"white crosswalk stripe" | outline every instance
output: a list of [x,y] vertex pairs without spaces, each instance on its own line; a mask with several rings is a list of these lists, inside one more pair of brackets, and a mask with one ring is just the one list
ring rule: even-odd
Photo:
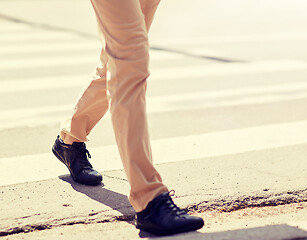
[[[2,61],[0,61],[0,70],[12,70],[18,67],[19,69],[34,68],[36,69],[39,68],[58,66],[67,66],[67,67],[75,65],[85,64],[90,64],[94,66],[99,62],[98,54],[92,55],[85,55],[81,53],[80,55],[76,56],[66,56],[62,57],[56,56],[52,56],[47,57],[43,56],[42,58],[33,57],[28,57],[24,59],[18,58],[20,59],[15,59],[9,60],[5,59]],[[179,59],[184,57],[175,53],[157,52],[151,52],[151,60],[156,61],[163,59],[166,60]],[[297,63],[299,65],[294,67],[301,67],[301,64]],[[97,52],[99,52],[99,48],[97,48]]]
[[240,34],[234,35],[206,37],[198,38],[194,38],[186,37],[188,38],[166,39],[155,39],[155,42],[161,44],[174,46],[175,45],[195,45],[225,43],[233,43],[256,42],[267,42],[271,41],[275,42],[279,41],[296,40],[307,40],[307,35],[305,32],[301,33],[291,32],[284,32],[286,33],[258,34],[254,34],[242,35]]
[[7,24],[1,23],[0,26],[0,32],[2,33],[6,32],[4,33],[11,32],[20,32],[18,33],[25,31],[29,31],[33,30],[30,26],[23,24]]
[[[163,69],[156,69],[152,70],[152,74],[149,79],[151,81],[164,81],[170,79],[180,79],[219,76],[235,75],[257,73],[276,72],[300,70],[307,70],[307,62],[292,60],[286,60],[282,59],[282,60],[261,61],[252,63],[232,63],[234,64],[225,63],[206,65],[180,67],[182,68],[175,67]],[[38,90],[79,86],[84,85],[85,81],[89,79],[90,75],[70,75],[66,76],[46,77],[37,77],[29,79],[19,79],[13,81],[5,80],[0,82],[1,85],[0,92],[18,92],[32,90]],[[65,63],[69,65],[76,64],[86,63],[86,61],[91,62],[93,65],[98,62],[93,57],[81,58],[77,59],[73,57],[71,59],[67,58],[62,61],[57,61],[56,58],[54,63],[52,63],[52,59],[45,59],[45,62],[39,60],[29,63],[28,66],[40,66],[61,65]],[[170,57],[176,57],[171,55],[160,53],[156,54],[152,51],[152,55],[156,60],[163,59],[167,59]],[[14,68],[13,60],[9,67],[10,68]]]
[[101,43],[97,40],[98,41],[93,41],[71,42],[51,42],[46,44],[45,42],[35,43],[31,43],[16,45],[17,44],[6,46],[8,45],[4,44],[0,46],[0,54],[27,54],[40,53],[56,51],[71,51],[86,50],[90,51],[91,50],[95,50],[99,51],[100,47],[101,47]]
[[255,62],[251,63],[224,63],[208,65],[200,66],[191,66],[186,68],[172,69],[163,69],[155,70],[154,74],[161,77],[165,79],[170,78],[185,78],[204,77],[223,76],[245,74],[257,73],[278,72],[298,70],[303,70],[307,69],[307,62],[303,61],[294,60],[288,59],[278,59],[276,60],[272,60]]
[[62,32],[50,31],[39,31],[33,30],[35,31],[29,31],[25,32],[21,31],[22,32],[17,32],[5,33],[1,34],[0,42],[1,46],[3,44],[11,45],[9,44],[18,44],[22,43],[23,44],[28,41],[53,41],[57,40],[68,41],[74,40],[76,38],[75,34],[71,33]]
[[[56,74],[52,76],[44,75],[44,68],[61,66],[71,68],[81,65],[97,65],[100,46],[100,41],[83,38],[72,33],[49,31],[34,29],[26,25],[14,24],[0,26],[1,37],[0,42],[0,71],[20,71],[20,78],[13,78],[4,76],[0,81],[0,101],[15,107],[0,105],[0,132],[13,132],[10,139],[18,139],[19,135],[15,134],[12,129],[35,131],[37,127],[55,126],[74,109],[71,102],[60,101],[53,103],[54,96],[48,96],[48,90],[60,90],[65,91],[74,87],[81,87],[90,76],[83,73],[73,72],[69,75]],[[301,132],[307,132],[307,120],[296,120],[291,122],[276,123],[207,133],[192,134],[185,136],[167,137],[152,141],[155,163],[162,163],[214,157],[295,145],[300,144],[307,144],[307,135]],[[160,114],[166,118],[168,113],[197,110],[227,108],[238,108],[243,106],[260,105],[298,100],[304,102],[307,98],[307,81],[293,81],[281,82],[277,80],[264,84],[208,90],[204,84],[192,92],[178,93],[166,93],[158,95],[149,95],[147,99],[147,109],[149,116]],[[151,75],[148,81],[157,82],[164,89],[169,87],[168,82],[176,80],[181,84],[190,84],[190,78],[205,79],[209,77],[237,76],[251,74],[283,73],[307,70],[307,61],[288,58],[245,62],[224,63],[220,62],[204,63],[199,59],[197,64],[190,63],[191,57],[171,51],[151,50],[151,60],[157,64],[165,60],[170,62],[174,60],[182,62],[178,65],[158,66],[151,70]],[[60,163],[55,163],[56,159],[51,153],[27,154],[20,153],[12,156],[0,158],[0,186],[5,185],[45,180],[67,173],[67,169]],[[208,50],[201,46],[205,43],[220,43],[250,41],[272,41],[272,39],[307,39],[306,34],[278,35],[241,36],[233,36],[203,39],[198,42],[190,42],[190,52],[194,54],[205,54],[219,57],[228,56],[222,52]],[[102,171],[121,169],[122,167],[116,145],[95,147],[91,150],[93,157],[92,162],[96,169]],[[42,103],[34,98],[31,105],[13,104],[8,99],[21,103],[25,101],[24,97],[31,95],[29,102],[36,93],[38,97],[46,99]],[[24,79],[21,72],[25,70],[33,71],[33,76]],[[185,43],[190,40],[178,40],[178,44]],[[110,114],[106,113],[105,119],[110,120]],[[12,58],[6,57],[18,55],[21,57]],[[102,155],[103,159],[94,157]],[[67,91],[68,96],[73,95]]]
[[[256,87],[240,88],[212,91],[192,93],[152,97],[148,97],[147,104],[148,114],[194,109],[215,108],[229,106],[238,106],[256,104],[260,104],[293,100],[307,98],[307,83],[301,82],[297,83],[261,86]],[[25,126],[39,126],[52,123],[58,123],[59,119],[59,115],[55,113],[64,112],[67,116],[73,108],[73,104],[66,104],[64,105],[45,106],[43,107],[29,108],[6,110],[0,111],[0,130],[2,129]],[[104,118],[110,118],[109,113]],[[44,114],[44,118],[40,116]],[[51,116],[46,116],[47,113]]]
[[[157,140],[152,141],[153,154],[157,159],[155,163],[163,163],[220,156],[280,147],[307,143],[307,135],[299,134],[302,132],[307,132],[307,121],[272,125],[255,127],[244,129],[233,130],[204,134],[187,136]],[[3,167],[0,170],[0,185],[16,184],[31,181],[45,180],[60,175],[66,174],[68,172],[62,164],[55,165],[55,157],[50,153],[40,154],[0,159],[0,162]],[[92,162],[98,170],[103,171],[122,169],[120,158],[115,145],[92,148],[92,156],[105,156],[102,158],[93,158]],[[16,169],[15,166],[19,166],[23,161],[28,166],[27,168],[32,171],[25,171],[24,167]],[[15,176],[13,180],[10,176]]]

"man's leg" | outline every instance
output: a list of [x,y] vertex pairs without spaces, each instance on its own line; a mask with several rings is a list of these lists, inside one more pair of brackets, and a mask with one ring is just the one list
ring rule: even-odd
[[90,81],[83,89],[78,100],[73,113],[71,117],[65,120],[62,124],[60,134],[53,145],[52,150],[56,157],[67,166],[74,181],[88,185],[99,184],[102,180],[101,174],[94,169],[89,161],[90,155],[84,143],[87,139],[89,133],[105,113],[108,109],[106,74],[107,70],[107,56],[102,49],[101,56],[101,64],[96,69]]
[[156,10],[160,2],[160,0],[139,0],[142,12],[144,16],[145,20],[145,25],[148,33],[151,26],[152,22],[153,21]]
[[[108,88],[111,96],[111,109],[113,126],[118,146],[126,173],[131,186],[130,201],[137,213],[137,226],[138,228],[162,235],[186,231],[195,230],[203,226],[203,221],[199,218],[189,216],[175,205],[170,197],[167,189],[163,184],[160,176],[153,166],[146,119],[145,104],[146,80],[149,74],[148,69],[148,40],[147,35],[158,1],[151,1],[141,0],[141,4],[136,0],[92,0],[98,21],[100,30],[106,41],[106,52],[108,56],[109,63],[108,68],[111,74]],[[87,106],[86,102],[82,102],[80,98],[80,106]],[[83,139],[71,134],[74,140]],[[68,127],[67,133],[72,132]],[[78,127],[79,122],[75,121]]]
[[[107,87],[106,78],[108,57],[105,51],[105,46],[103,46],[100,57],[101,63],[95,70],[92,77],[82,90],[77,102],[72,116],[66,119],[62,122],[60,136],[63,141],[68,144],[72,144],[74,142],[85,142],[89,133],[102,117],[108,109],[108,103],[106,91]],[[145,18],[145,23],[147,32],[149,31],[155,12],[160,0],[140,0],[141,9]],[[102,42],[105,42],[103,36],[101,36]]]
[[108,110],[107,87],[106,77],[107,69],[107,63],[108,57],[103,49],[100,57],[101,63],[95,70],[92,77],[86,86],[85,85],[80,94],[73,113],[72,116],[63,121],[61,128],[60,136],[63,141],[67,144],[71,144],[74,142],[85,142],[88,140],[87,137],[91,130]]
[[[106,78],[108,57],[103,46],[100,57],[101,63],[95,70],[91,79],[84,87],[81,92],[73,113],[72,116],[64,120],[61,126],[60,137],[56,142],[53,150],[58,158],[65,164],[66,164],[70,171],[74,180],[86,184],[100,182],[101,177],[98,172],[86,170],[86,172],[81,171],[80,175],[79,173],[80,169],[91,167],[90,163],[85,160],[83,161],[87,164],[77,163],[81,160],[77,159],[76,166],[71,166],[72,158],[74,154],[69,154],[69,152],[75,152],[75,149],[71,149],[70,145],[76,142],[84,142],[88,139],[87,137],[92,129],[102,117],[108,109],[107,88]],[[152,21],[154,13],[158,4],[159,0],[151,1],[141,0],[141,6],[145,19],[147,31],[148,31]],[[104,41],[104,36],[100,36],[103,43]],[[83,154],[84,159],[88,157]],[[79,146],[80,145],[75,144],[75,146]],[[94,174],[94,176],[89,176]]]
[[111,75],[108,85],[111,99],[111,107],[112,121],[117,143],[126,174],[130,184],[131,188],[129,199],[135,210],[139,211],[143,210],[152,199],[158,195],[169,190],[163,184],[160,175],[153,166],[149,138],[146,115],[145,102],[146,80],[149,75],[148,67],[149,59],[149,55],[148,36],[144,17],[138,0],[91,0],[98,20],[99,30],[103,33],[106,44],[106,52],[108,55],[108,69]]
[[[157,5],[148,5],[151,0],[147,2],[142,1],[143,5],[137,0],[91,0],[97,16],[100,31],[103,33],[106,43],[106,52],[109,58],[109,62],[108,69],[111,73],[111,77],[108,83],[108,88],[110,92],[112,121],[117,143],[126,174],[131,187],[129,199],[137,214],[137,227],[144,230],[160,235],[164,235],[194,230],[201,228],[204,224],[201,218],[190,216],[176,206],[173,202],[166,187],[162,182],[160,175],[153,166],[150,143],[147,124],[145,100],[146,86],[146,81],[149,74],[148,67],[149,61],[148,30]],[[146,16],[148,23],[145,22]]]

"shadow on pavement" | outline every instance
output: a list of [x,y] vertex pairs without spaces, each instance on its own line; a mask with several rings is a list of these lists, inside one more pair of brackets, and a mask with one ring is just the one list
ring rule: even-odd
[[[272,225],[260,227],[249,228],[217,232],[204,233],[198,232],[191,232],[163,237],[159,237],[141,230],[138,234],[140,238],[152,239],[167,240],[173,239],[180,240],[186,240],[190,239],[197,240],[221,240],[219,239],[228,240],[265,240],[269,239],[280,240],[307,240],[307,231],[285,224],[278,225]],[[103,183],[95,186],[88,186],[75,183],[69,175],[63,175],[58,178],[70,184],[74,190],[83,194],[94,200],[103,204],[121,213],[125,217],[127,217],[127,223],[133,224],[131,221],[135,213],[131,205],[128,200],[127,196],[104,188]]]
[[156,237],[141,231],[138,235],[142,238],[152,239],[167,240],[173,239],[180,240],[186,240],[190,239],[197,240],[254,240],[266,240],[270,239],[279,240],[307,240],[307,232],[296,227],[290,226],[286,224],[282,224],[280,225],[273,225],[261,227],[250,228],[219,232],[208,233],[192,232],[164,237]]
[[126,220],[128,220],[133,217],[135,213],[126,195],[121,194],[104,188],[104,184],[101,184],[92,186],[84,185],[74,182],[70,176],[71,175],[63,175],[59,176],[59,178],[64,181],[70,184],[74,190],[83,194],[84,194],[90,198],[107,206],[119,212],[129,219]]

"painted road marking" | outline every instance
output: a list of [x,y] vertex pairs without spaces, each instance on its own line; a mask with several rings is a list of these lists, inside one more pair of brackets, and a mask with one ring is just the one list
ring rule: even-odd
[[21,32],[1,33],[0,43],[1,45],[3,44],[7,45],[12,44],[24,44],[29,41],[29,42],[46,41],[53,41],[58,40],[67,41],[71,41],[74,39],[83,39],[79,37],[74,33],[65,32],[57,31],[29,31],[23,32],[25,31],[19,31]]
[[[307,121],[268,125],[210,133],[162,139],[152,141],[153,154],[156,164],[179,161],[215,157],[269,149],[307,143]],[[0,159],[1,166],[0,171],[0,186],[20,183],[50,179],[67,173],[65,166],[59,163],[51,153],[39,154],[5,158]],[[122,165],[120,159],[117,149],[115,145],[99,147],[90,149],[93,157],[91,161],[97,170],[102,171],[108,171],[118,169],[122,169]]]
[[[276,85],[269,85],[240,88],[188,93],[163,96],[147,97],[147,110],[149,114],[167,112],[182,111],[187,110],[213,108],[239,106],[249,105],[270,103],[303,99],[307,99],[307,83],[303,82],[295,82],[291,83],[288,83]],[[65,117],[69,115],[73,109],[73,104],[47,106],[28,108],[14,109],[4,110],[0,111],[0,130],[17,127],[21,127],[26,126],[31,127],[40,126],[53,123],[53,124],[57,123]],[[111,118],[108,112],[104,118]]]
[[45,76],[32,78],[26,79],[28,78],[21,79],[0,81],[0,93],[8,93],[23,92],[39,90],[46,90],[62,88],[66,88],[85,85],[87,81],[91,78],[90,75],[79,74],[77,75],[52,76]]
[[307,69],[307,62],[303,61],[288,59],[277,59],[273,60],[269,60],[241,63],[227,63],[211,64],[199,66],[189,66],[180,68],[176,67],[177,68],[155,69],[152,73],[152,80],[158,80],[172,78],[176,78],[180,79],[185,78],[187,79],[197,77],[208,77],[223,76],[245,74],[263,73],[272,72],[279,72],[299,70],[303,70]]
[[0,61],[0,71],[3,70],[16,70],[17,67],[20,71],[22,69],[31,68],[35,69],[66,65],[67,67],[75,65],[85,65],[92,64],[94,67],[99,61],[98,55],[94,54],[93,55],[89,54],[84,55],[81,54],[77,56],[64,56],[66,57],[52,56],[48,57],[36,58],[31,57],[23,59],[12,59],[6,60],[4,59]]
[[[250,34],[241,35],[239,34],[233,35],[211,36],[202,37],[194,38],[172,38],[162,39],[160,35],[158,39],[153,36],[150,39],[152,45],[159,45],[163,46],[168,45],[196,45],[226,43],[236,43],[257,42],[278,41],[301,40],[307,40],[307,34],[304,32],[286,32],[284,33],[276,33],[270,34],[266,33]],[[8,30],[13,30],[17,32],[12,32],[2,33],[1,36],[0,42],[3,41],[9,44],[19,42],[43,40],[49,41],[52,40],[69,40],[72,38],[84,39],[74,33],[52,30],[39,30],[26,25],[16,24],[0,24],[0,32],[4,32]],[[92,38],[95,42],[96,39]],[[97,39],[98,41],[98,33],[97,35]]]
[[99,53],[101,46],[101,44],[99,40],[95,41],[90,41],[82,39],[78,40],[80,41],[74,42],[76,41],[68,42],[57,42],[37,43],[30,43],[19,45],[8,45],[4,44],[0,46],[0,54],[18,54],[20,55],[28,53],[28,54],[35,53],[42,53],[58,51],[59,52],[64,51],[77,50],[97,50],[97,53]]
[[187,45],[191,46],[208,44],[231,43],[248,43],[253,42],[284,41],[307,40],[307,36],[306,32],[294,33],[289,32],[287,33],[278,33],[272,34],[264,33],[239,35],[241,34],[233,35],[212,36],[193,38],[174,38],[162,39],[160,35],[158,39],[153,37],[151,40],[152,45],[164,45],[162,46],[168,45],[172,46],[181,45]]
[[[60,55],[62,56],[50,56],[18,58],[14,59],[0,59],[0,70],[15,70],[17,66],[19,70],[28,68],[32,68],[34,69],[48,67],[60,66],[64,66],[71,67],[75,65],[86,65],[91,64],[94,66],[99,63],[99,54],[100,50],[98,49],[97,53],[87,54],[81,53],[77,55],[66,56]],[[176,53],[157,51],[150,51],[150,57],[152,61],[171,60],[178,59],[182,59],[186,58],[184,55]]]
[[[181,79],[214,77],[232,75],[249,74],[273,72],[278,72],[300,70],[307,70],[307,62],[295,60],[277,59],[276,60],[260,61],[248,63],[225,63],[189,66],[179,68],[177,67],[173,67],[162,69],[152,69],[149,81],[166,81],[169,79]],[[20,92],[24,91],[63,88],[73,86],[83,86],[90,77],[91,76],[81,75],[70,75],[66,76],[46,77],[31,78],[27,79],[6,80],[0,81],[0,93],[13,92]],[[66,63],[70,65],[74,64],[83,64],[87,60],[95,66],[95,59],[91,57],[83,58],[76,58],[73,57],[62,60],[56,64],[62,63]],[[157,60],[169,57],[173,57],[177,58],[177,56],[172,55],[157,53],[153,51],[150,55]],[[46,65],[52,64],[50,59],[40,64]],[[34,67],[34,63],[29,63],[29,66],[33,64]],[[17,66],[10,65],[12,68]]]
[[8,33],[8,32],[27,31],[33,31],[33,27],[30,26],[25,24],[5,24],[1,23],[0,28],[0,32],[2,32],[1,35],[4,32]]

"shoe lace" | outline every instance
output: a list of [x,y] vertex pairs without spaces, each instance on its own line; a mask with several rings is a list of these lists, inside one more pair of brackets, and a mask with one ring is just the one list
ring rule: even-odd
[[173,190],[171,190],[168,194],[160,198],[156,205],[156,207],[160,208],[160,206],[164,210],[170,214],[180,216],[186,214],[186,211],[183,210],[178,207],[173,201],[171,197],[175,196],[175,191]]
[[80,162],[83,166],[85,168],[92,168],[92,166],[89,161],[89,160],[91,157],[90,153],[89,152],[86,148],[86,147],[85,143],[80,144],[73,146],[75,150],[79,157]]

